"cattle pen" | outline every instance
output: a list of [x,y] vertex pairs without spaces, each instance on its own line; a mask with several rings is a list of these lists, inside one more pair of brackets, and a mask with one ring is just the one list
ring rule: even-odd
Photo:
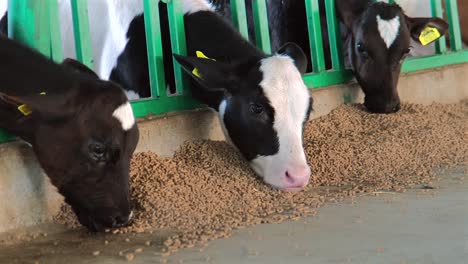
[[[182,0],[142,0],[144,11],[144,23],[150,90],[150,96],[131,101],[131,106],[140,130],[140,140],[136,153],[155,152],[164,158],[199,149],[211,149],[202,144],[185,145],[187,141],[206,140],[225,141],[222,126],[215,113],[192,97],[189,87],[189,77],[176,60],[171,60],[171,68],[165,67],[164,46],[170,45],[171,53],[187,55]],[[444,111],[440,105],[466,104],[468,97],[468,43],[464,43],[468,34],[468,25],[461,24],[460,0],[425,0],[430,16],[444,19],[449,25],[446,34],[427,46],[425,55],[408,57],[402,64],[398,87],[401,101],[410,105],[405,108],[406,113],[433,113],[427,108],[422,108],[434,103]],[[313,111],[309,120],[316,120],[348,105],[361,104],[365,96],[353,74],[346,57],[342,39],[342,26],[336,12],[336,0],[293,0],[305,2],[307,41],[310,67],[302,78],[314,101]],[[3,243],[9,239],[2,236],[2,232],[11,236],[9,232],[51,222],[62,209],[63,200],[45,176],[32,151],[12,134],[0,128],[0,200],[9,202],[0,202],[0,263],[2,263],[2,243],[7,248],[14,244]],[[88,16],[90,6],[87,0],[0,0],[8,2],[8,37],[28,46],[58,63],[64,61],[64,38],[61,26],[59,1],[70,1],[74,52],[76,60],[97,71],[93,49],[92,25]],[[266,54],[274,54],[268,14],[268,0],[230,0],[230,21],[243,37],[251,41]],[[299,225],[282,229],[267,226],[258,237],[247,231],[234,239],[227,247],[249,240],[248,246],[242,250],[243,260],[254,262],[260,254],[282,249],[262,247],[258,251],[247,249],[265,238],[274,239],[275,235],[291,237],[290,231],[299,237],[300,242],[290,241],[292,251],[296,250],[302,257],[308,257],[312,254],[296,245],[309,242]],[[116,246],[110,247],[116,252],[118,260],[131,261],[153,243],[152,232],[116,239]],[[450,180],[442,180],[442,186],[451,185],[455,177],[464,187],[455,187],[457,199],[466,199],[466,161],[457,161],[463,165],[439,173]],[[382,189],[370,191],[373,196],[385,195],[376,201],[366,196],[363,202],[372,211],[385,206],[395,193],[382,187]],[[84,246],[90,263],[106,249],[94,249],[113,241],[111,237],[100,237]],[[334,217],[347,217],[336,208],[326,208],[324,219],[306,221],[334,229],[338,224]],[[374,261],[388,249],[384,240],[376,239],[368,247],[376,247],[369,258],[356,257],[349,263],[359,263],[370,259]],[[409,193],[402,196],[417,201],[404,210],[418,210],[430,212],[430,202],[419,200],[421,192]],[[403,219],[391,218],[404,233],[419,228],[415,223],[407,225]],[[182,255],[196,263],[213,261],[212,257],[197,258],[192,251]],[[382,124],[389,121],[407,128],[403,121],[386,116],[372,124]],[[434,201],[440,208],[451,201],[450,195],[442,193],[441,198]],[[170,169],[179,163],[149,156],[144,159],[160,161]],[[214,248],[214,263],[240,263],[233,260],[223,262],[223,256]],[[424,195],[434,189],[432,178],[423,184]],[[42,230],[33,240],[38,237],[49,246],[55,245],[56,241],[48,241]],[[76,241],[75,237],[61,230],[58,239]],[[336,132],[336,137],[356,136],[353,131]],[[170,34],[169,43],[163,43],[163,33],[165,25]],[[160,251],[158,257],[170,257],[162,246],[153,251]],[[350,111],[349,120],[361,115],[355,112],[356,108],[346,108]],[[32,252],[36,250],[48,255],[36,245],[25,247]],[[17,239],[22,243],[31,241],[27,234]],[[383,223],[385,219],[376,215],[367,217]],[[350,220],[357,224],[363,223],[360,215]],[[400,4],[403,0],[379,0],[383,2]],[[329,254],[334,254],[324,246],[316,246]],[[75,255],[70,263],[79,263],[81,259]],[[348,199],[347,195],[338,196],[330,200]],[[330,243],[340,244],[338,234]],[[362,249],[357,244],[355,250],[345,254],[353,254]],[[354,213],[354,195],[349,210]],[[384,213],[396,214],[397,209],[393,208]],[[462,109],[463,115],[467,111],[458,105],[450,109]],[[278,263],[284,263],[288,259],[282,255]],[[149,169],[158,172],[164,171],[156,166]],[[271,263],[276,263],[277,258],[265,258]],[[418,125],[420,130],[425,131],[428,126]],[[153,260],[149,255],[141,258],[147,261]],[[323,158],[335,161],[334,155]],[[32,262],[38,255],[25,259]],[[317,143],[311,139],[308,148]],[[224,153],[221,146],[215,152]],[[180,175],[174,172],[174,182]],[[75,247],[70,241],[65,247]],[[393,232],[389,231],[382,236],[390,236]],[[393,255],[386,260],[396,261]],[[347,261],[344,254],[339,261]],[[339,188],[344,187],[338,183],[332,182]],[[456,156],[463,159],[467,153]],[[181,166],[185,173],[191,170]],[[324,230],[319,236],[328,236]],[[365,239],[364,235],[358,234],[359,239]],[[427,228],[440,228],[436,224]],[[278,197],[271,194],[272,201]],[[300,263],[309,263],[303,258]],[[425,251],[416,253],[424,256]],[[346,123],[348,120],[336,118]],[[266,223],[276,223],[271,219]],[[412,246],[409,242],[402,246]],[[379,132],[386,133],[382,127]],[[330,167],[339,165],[330,163]],[[412,119],[405,119],[408,124]],[[173,82],[174,89],[169,88]]]
[[[159,8],[157,1],[143,0],[144,4],[145,23],[147,38],[148,60],[150,72],[151,98],[133,102],[132,106],[136,117],[140,118],[172,112],[194,109],[201,106],[188,95],[184,85],[185,80],[180,66],[174,61],[175,84],[177,90],[175,94],[168,94],[164,71]],[[310,33],[309,40],[311,53],[312,71],[304,75],[304,81],[311,90],[350,82],[353,78],[351,71],[345,68],[339,26],[335,13],[334,1],[325,1],[326,17],[332,65],[331,69],[326,69],[319,7],[319,0],[306,1],[307,29]],[[36,49],[57,61],[63,60],[57,1],[21,1],[9,0],[9,36]],[[443,9],[443,0],[430,0],[431,9],[433,17],[444,17],[444,10],[449,24],[449,48],[445,36],[438,40],[435,46],[434,55],[422,57],[410,58],[403,63],[402,71],[408,73],[456,64],[468,62],[468,52],[463,46],[456,0],[446,1],[447,7]],[[76,59],[93,68],[93,56],[91,44],[91,38],[87,13],[87,1],[71,0],[76,52]],[[185,41],[183,15],[180,1],[168,1],[167,7],[169,24],[171,32],[171,44],[173,53],[180,54],[185,54]],[[266,0],[252,1],[256,43],[265,53],[270,53],[271,49],[266,6]],[[245,1],[232,1],[233,23],[245,37],[249,38]],[[13,139],[4,132],[0,132],[0,143]]]

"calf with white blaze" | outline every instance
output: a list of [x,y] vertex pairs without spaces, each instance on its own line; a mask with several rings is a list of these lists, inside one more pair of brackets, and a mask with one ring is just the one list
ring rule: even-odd
[[[410,52],[410,44],[411,38],[421,44],[420,35],[428,29],[438,30],[440,36],[444,35],[448,28],[448,24],[440,18],[414,18],[406,16],[404,12],[399,5],[367,0],[336,0],[336,5],[338,16],[348,31],[347,38],[347,54],[354,73],[365,94],[364,104],[369,111],[377,113],[391,113],[400,110],[400,100],[398,95],[397,86],[402,62]],[[438,38],[432,38],[432,42]]]
[[131,208],[129,198],[129,168],[130,160],[138,141],[138,129],[130,106],[123,90],[114,83],[100,80],[94,73],[85,66],[76,61],[68,59],[59,65],[32,50],[4,37],[0,37],[0,123],[0,127],[15,134],[30,144],[42,168],[76,214],[81,224],[94,231],[126,225],[131,219]]
[[252,167],[265,182],[278,189],[289,191],[300,190],[307,185],[311,172],[306,160],[302,140],[303,124],[308,118],[311,107],[311,98],[301,76],[305,72],[307,65],[306,58],[302,50],[295,44],[287,43],[273,55],[266,55],[246,40],[225,20],[213,12],[210,4],[203,0],[183,0],[188,56],[173,55],[192,78],[191,87],[193,96],[214,109],[218,111],[226,135],[250,162]]

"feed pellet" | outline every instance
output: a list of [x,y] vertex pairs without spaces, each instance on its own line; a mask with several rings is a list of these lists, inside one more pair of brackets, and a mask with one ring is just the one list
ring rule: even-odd
[[[272,189],[255,177],[253,172],[237,151],[225,142],[206,141],[188,142],[177,151],[173,158],[163,158],[151,152],[135,154],[131,164],[131,193],[135,208],[135,217],[132,226],[120,229],[115,233],[140,232],[146,230],[171,229],[177,231],[177,235],[169,237],[164,243],[167,253],[179,249],[204,244],[211,240],[230,236],[233,229],[263,223],[278,223],[291,219],[297,220],[304,216],[312,216],[320,206],[327,202],[338,202],[345,197],[352,197],[362,193],[401,192],[407,188],[429,186],[436,180],[432,171],[438,167],[468,163],[468,101],[450,105],[434,104],[427,106],[403,104],[400,112],[388,115],[368,114],[361,105],[348,105],[340,107],[324,117],[310,121],[305,125],[304,144],[313,173],[310,184],[304,191],[297,193],[286,193]],[[68,225],[76,225],[75,217],[65,205],[55,220]]]

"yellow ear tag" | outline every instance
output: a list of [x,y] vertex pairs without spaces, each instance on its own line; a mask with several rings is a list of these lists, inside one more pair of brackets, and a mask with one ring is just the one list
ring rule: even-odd
[[27,105],[23,104],[19,106],[18,107],[17,109],[25,116],[27,116],[31,114],[32,112],[32,111]]
[[[31,115],[32,111],[26,104],[23,104],[19,106],[18,107],[17,109],[25,116]],[[45,92],[41,92],[40,95],[46,95],[46,93]]]
[[[203,52],[199,51],[196,51],[196,54],[197,58],[209,59],[215,61],[217,61],[206,56]],[[199,70],[196,68],[194,68],[192,72],[192,74],[198,77],[198,78],[202,78],[200,72],[199,74]]]
[[431,27],[428,26],[422,31],[419,37],[420,43],[424,46],[425,46],[440,38],[441,36],[441,35],[437,28]]

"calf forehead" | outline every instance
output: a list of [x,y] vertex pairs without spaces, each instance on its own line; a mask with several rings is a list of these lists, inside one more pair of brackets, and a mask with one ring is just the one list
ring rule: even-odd
[[260,84],[266,97],[267,97],[275,111],[275,119],[276,123],[281,122],[288,119],[300,124],[303,122],[309,105],[310,97],[307,89],[302,79],[301,75],[294,64],[294,61],[290,58],[285,56],[277,55],[262,60],[260,69],[263,74],[263,78]]
[[368,38],[373,38],[377,40],[381,43],[388,49],[392,48],[394,44],[400,42],[404,37],[408,30],[406,26],[406,22],[404,14],[401,8],[397,5],[391,5],[383,3],[376,3],[369,8],[365,13],[363,17],[363,23],[358,26],[362,28],[363,34]]

